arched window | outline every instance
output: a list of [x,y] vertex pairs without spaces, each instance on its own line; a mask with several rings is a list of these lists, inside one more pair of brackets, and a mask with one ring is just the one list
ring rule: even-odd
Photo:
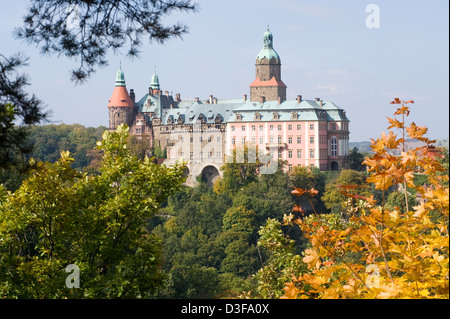
[[331,156],[337,156],[337,140],[336,136],[332,136],[334,137],[331,137]]

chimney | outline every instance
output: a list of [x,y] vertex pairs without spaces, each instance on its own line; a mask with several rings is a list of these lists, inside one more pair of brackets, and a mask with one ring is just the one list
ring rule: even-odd
[[316,102],[319,102],[320,100],[319,96],[318,98],[317,96],[315,99]]
[[323,100],[320,100],[319,103],[322,108],[323,105]]
[[176,100],[177,101],[181,101],[181,98],[180,93],[176,93],[175,101]]
[[265,103],[265,96],[261,96],[260,99],[260,103]]
[[303,102],[302,101],[302,95],[297,95],[297,103]]
[[169,91],[166,91],[164,92],[166,96],[169,96]]
[[213,102],[213,104],[217,104],[217,100],[218,101],[216,97],[214,97]]
[[130,89],[130,97],[133,103],[135,103],[135,94],[133,89]]
[[247,94],[244,94],[243,99],[244,102],[246,102],[247,98]]
[[212,104],[213,104],[213,95],[209,95],[209,103]]
[[195,97],[195,102],[199,102],[199,97]]

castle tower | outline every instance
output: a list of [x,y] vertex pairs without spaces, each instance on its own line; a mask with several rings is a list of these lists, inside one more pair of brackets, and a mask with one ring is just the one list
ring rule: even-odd
[[159,80],[159,78],[157,74],[156,73],[156,69],[152,77],[151,81],[150,88],[149,87],[151,93],[149,94],[154,95],[160,95],[161,93],[160,85]]
[[286,86],[281,79],[281,61],[279,56],[273,47],[273,36],[268,27],[267,30],[264,34],[263,41],[263,46],[256,59],[255,70],[256,68],[256,78],[250,86],[250,101],[272,100],[276,100],[280,99],[282,101],[286,100]]
[[126,88],[125,79],[124,74],[120,66],[116,76],[115,87],[112,95],[107,106],[109,114],[109,129],[114,131],[119,124],[126,123],[129,127],[132,125],[134,112],[134,104]]

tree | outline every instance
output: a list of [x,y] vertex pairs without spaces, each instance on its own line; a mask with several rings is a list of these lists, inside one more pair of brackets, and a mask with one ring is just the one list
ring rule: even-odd
[[363,171],[364,170],[364,166],[362,164],[364,160],[364,154],[360,153],[358,148],[356,147],[354,147],[349,153],[349,168],[353,170],[359,171]]
[[[98,146],[104,153],[99,175],[93,176],[82,174],[71,167],[72,159],[67,152],[62,152],[59,160],[54,164],[38,162],[34,173],[13,193],[0,189],[0,278],[0,295],[4,298],[143,298],[152,296],[163,284],[164,275],[161,269],[161,244],[159,239],[147,231],[146,225],[164,200],[180,187],[184,179],[182,166],[176,165],[172,168],[154,164],[147,158],[141,161],[132,156],[126,146],[128,131],[127,126],[119,126],[115,132],[105,132]],[[66,266],[76,264],[80,270],[81,289],[69,289],[65,286]]]
[[27,133],[26,128],[20,125],[28,125],[37,123],[45,119],[48,114],[42,110],[42,103],[35,95],[29,96],[24,89],[29,83],[25,74],[19,74],[17,69],[26,65],[27,59],[19,54],[13,56],[8,58],[0,53],[0,168],[8,168],[14,165],[23,164],[23,155],[32,150],[26,142]]
[[65,55],[70,58],[77,58],[80,62],[80,66],[76,69],[71,71],[73,80],[79,82],[85,81],[95,71],[95,67],[107,65],[106,57],[110,49],[116,54],[124,45],[130,45],[126,56],[133,57],[139,56],[139,49],[142,45],[144,36],[163,44],[168,38],[180,37],[188,31],[187,27],[179,23],[167,26],[162,23],[162,18],[171,14],[175,11],[182,11],[189,12],[196,11],[198,6],[190,0],[174,0],[170,1],[154,0],[149,1],[131,0],[108,0],[104,1],[68,0],[32,0],[27,12],[23,19],[23,26],[16,29],[15,34],[17,38],[26,40],[40,47],[42,54],[50,54]]
[[[449,298],[449,247],[448,232],[449,200],[448,175],[442,174],[446,169],[437,159],[432,146],[434,141],[424,136],[428,128],[413,123],[407,125],[405,121],[411,109],[406,105],[414,101],[402,101],[397,98],[391,103],[399,105],[394,115],[401,118],[388,118],[390,125],[387,129],[398,129],[401,134],[399,138],[392,130],[387,133],[382,133],[380,138],[372,141],[373,156],[365,158],[364,165],[368,166],[369,176],[365,182],[373,183],[376,189],[384,193],[393,185],[403,185],[402,192],[404,214],[396,207],[392,208],[387,205],[383,194],[381,202],[375,202],[373,195],[363,196],[358,193],[353,186],[342,186],[342,192],[351,200],[346,208],[349,218],[342,219],[333,214],[317,214],[295,219],[293,215],[286,216],[284,222],[288,225],[298,224],[311,245],[303,253],[303,261],[309,269],[285,284],[285,298]],[[423,201],[412,207],[408,204],[407,187],[415,189],[422,197]],[[406,137],[421,140],[426,146],[405,151]],[[418,186],[414,184],[414,175],[417,171],[428,176],[427,185]],[[293,194],[300,195],[307,192],[313,195],[316,193],[306,189],[294,189]],[[396,152],[400,147],[401,153]]]
[[[252,183],[257,181],[259,169],[261,165],[258,154],[258,148],[254,149],[246,145],[245,146],[233,149],[232,155],[230,155],[225,164],[220,168],[223,172],[223,178],[219,179],[214,186],[214,190],[218,193],[222,193],[225,192],[231,194],[235,194],[244,187]],[[253,160],[249,159],[249,155],[253,153],[255,155]]]
[[334,213],[341,213],[345,212],[347,204],[346,196],[340,190],[343,186],[347,186],[347,189],[352,186],[355,186],[354,191],[363,196],[369,195],[369,186],[364,186],[365,178],[363,174],[354,170],[341,170],[338,176],[335,180],[328,183],[325,188],[325,192],[321,198],[325,205],[325,207]]

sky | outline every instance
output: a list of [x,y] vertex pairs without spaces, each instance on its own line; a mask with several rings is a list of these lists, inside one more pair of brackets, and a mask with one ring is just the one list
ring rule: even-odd
[[[382,131],[387,132],[387,117],[392,117],[396,107],[389,103],[395,98],[415,101],[409,121],[429,127],[429,138],[443,139],[449,137],[449,2],[445,0],[339,0],[197,0],[200,10],[196,13],[178,13],[161,20],[166,23],[183,22],[189,27],[189,32],[180,39],[171,39],[163,45],[144,41],[140,59],[129,59],[123,54],[108,54],[108,66],[98,69],[86,84],[76,85],[70,79],[69,70],[77,66],[77,61],[65,57],[39,55],[39,48],[13,37],[14,28],[21,26],[29,0],[0,0],[0,53],[7,57],[20,51],[29,57],[28,65],[20,70],[29,75],[30,83],[26,90],[44,101],[50,122],[70,124],[78,123],[87,126],[108,126],[107,104],[114,88],[115,76],[121,62],[128,90],[134,89],[138,100],[147,92],[155,67],[163,91],[181,94],[182,100],[207,99],[211,94],[220,99],[240,99],[245,94],[249,95],[249,86],[255,78],[255,59],[263,44],[263,35],[269,24],[274,40],[274,48],[280,56],[282,65],[282,80],[287,86],[287,100],[293,100],[298,95],[311,100],[317,97],[330,101],[345,109],[350,120],[350,142],[356,142],[379,138]],[[369,28],[374,12],[365,10],[372,3],[379,8],[379,25],[375,28]]]

